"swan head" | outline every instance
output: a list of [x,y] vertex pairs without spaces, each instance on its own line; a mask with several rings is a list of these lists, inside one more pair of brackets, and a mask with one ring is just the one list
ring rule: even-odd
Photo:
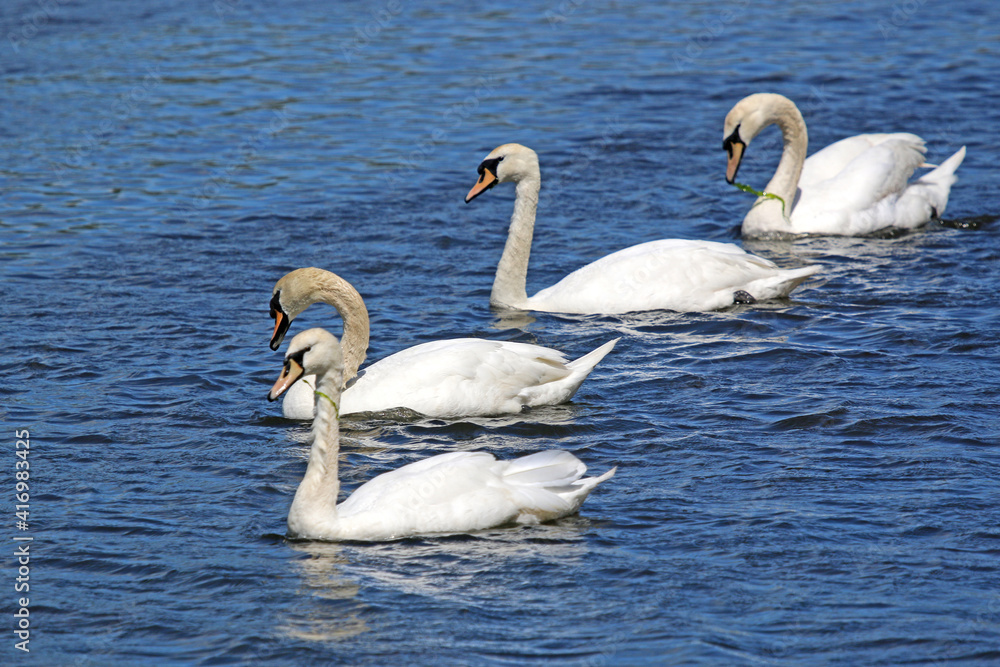
[[270,316],[276,321],[270,344],[271,350],[278,350],[292,321],[312,304],[319,300],[315,287],[320,280],[330,273],[322,269],[311,267],[294,270],[278,280],[273,289],[269,309]]
[[317,386],[324,383],[325,378],[332,377],[333,382],[327,386],[337,388],[338,395],[330,400],[339,399],[339,389],[342,385],[344,369],[343,356],[340,344],[336,337],[322,328],[312,328],[299,333],[292,339],[284,359],[284,364],[281,375],[272,387],[267,396],[269,401],[274,401],[284,393],[292,384],[305,375],[317,375]]
[[515,143],[510,143],[499,146],[488,154],[479,165],[478,169],[479,179],[466,196],[465,201],[467,203],[498,183],[513,181],[518,182],[532,177],[538,178],[540,173],[537,154],[531,148]]
[[794,113],[799,114],[793,102],[782,95],[769,93],[758,93],[747,96],[736,104],[725,117],[723,148],[728,154],[726,177],[727,182],[733,184],[746,148],[755,137],[766,127],[776,122],[781,114],[788,113],[790,109],[795,109]]

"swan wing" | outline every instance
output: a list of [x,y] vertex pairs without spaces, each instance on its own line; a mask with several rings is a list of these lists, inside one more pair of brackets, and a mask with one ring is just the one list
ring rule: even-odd
[[392,355],[370,366],[343,394],[342,413],[376,411],[404,407],[430,416],[451,417],[498,414],[518,412],[522,406],[569,400],[582,378],[569,390],[577,375],[563,354],[555,350],[532,344],[471,339],[455,339],[421,344]]
[[838,177],[857,159],[873,148],[888,141],[892,141],[899,146],[908,148],[902,152],[917,151],[921,156],[914,168],[922,162],[925,149],[924,140],[919,136],[908,133],[882,133],[880,134],[866,134],[849,137],[830,144],[805,160],[799,180],[799,188],[804,192],[813,186]]
[[947,206],[951,188],[957,179],[955,172],[964,159],[966,150],[964,146],[938,166],[915,181],[909,183],[894,206],[895,225],[902,227],[916,227],[934,217],[943,216]]
[[483,486],[497,464],[496,459],[490,454],[483,452],[455,452],[426,458],[379,475],[360,486],[342,503],[337,506],[338,515],[343,519],[360,513],[382,510],[389,508],[422,505],[435,505],[448,502],[470,490]]
[[649,242],[630,247],[608,255],[570,274],[554,285],[539,292],[528,300],[529,308],[553,312],[609,314],[661,309],[681,312],[713,310],[733,305],[735,292],[743,290],[758,298],[770,298],[774,295],[758,295],[751,291],[756,281],[782,275],[783,270],[768,260],[749,254],[734,244],[705,241],[670,239]]
[[354,539],[388,539],[419,534],[466,532],[509,523],[517,517],[518,510],[511,496],[495,482],[499,479],[499,464],[492,455],[480,452],[458,452],[431,457],[380,475],[361,486],[347,499],[337,507],[338,519],[344,531]]
[[576,512],[587,496],[597,485],[615,474],[614,468],[598,477],[582,478],[587,468],[578,458],[563,450],[549,450],[505,462],[502,475],[504,484],[515,496],[520,512],[517,521],[521,523],[533,523],[551,520]]
[[593,488],[613,474],[612,470],[597,478],[580,479],[587,468],[573,455],[563,451],[552,450],[509,461],[496,461],[491,454],[480,452],[458,452],[435,456],[380,475],[360,487],[336,509],[345,532],[355,539],[381,539],[418,534],[466,532],[517,522],[533,523],[558,518],[576,511]]
[[[819,169],[803,170],[804,178],[800,180],[800,193],[791,216],[796,231],[805,233],[835,230],[838,234],[860,235],[898,224],[897,200],[907,188],[909,180],[917,168],[924,163],[924,141],[915,135],[900,133],[885,135],[864,135],[845,140],[851,150],[836,149],[837,144],[827,148],[836,148],[830,154],[839,158],[853,156],[836,174],[831,173],[836,160],[822,159]],[[861,150],[865,138],[872,138],[868,148]]]

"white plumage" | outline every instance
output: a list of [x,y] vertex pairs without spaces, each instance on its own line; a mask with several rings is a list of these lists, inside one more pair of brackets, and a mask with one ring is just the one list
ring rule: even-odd
[[926,149],[923,139],[911,133],[872,134],[857,135],[835,142],[806,159],[808,140],[805,123],[795,104],[781,95],[760,93],[743,98],[727,115],[724,128],[724,147],[730,153],[726,179],[733,183],[746,149],[757,134],[770,124],[777,124],[782,131],[784,146],[781,160],[765,191],[782,198],[785,203],[760,197],[743,220],[742,231],[745,236],[761,237],[800,234],[864,235],[888,228],[912,229],[944,214],[957,169],[965,157],[964,146],[939,166],[914,181],[909,180],[918,168],[929,167],[924,160]]
[[568,275],[553,286],[543,289],[527,300],[527,307],[533,310],[578,313],[611,313],[661,309],[679,311],[707,311],[733,306],[736,291],[743,291],[760,301],[787,295],[793,288],[818,270],[817,265],[794,269],[780,269],[771,261],[749,254],[734,244],[704,241],[671,239],[647,242],[612,253]]
[[546,451],[510,461],[499,461],[485,452],[459,452],[434,456],[375,477],[358,488],[348,499],[338,505],[339,484],[338,473],[339,435],[337,408],[345,368],[338,339],[322,329],[311,329],[298,334],[290,343],[283,373],[269,393],[269,400],[274,400],[305,373],[315,374],[320,397],[313,426],[313,442],[307,470],[298,488],[288,515],[289,536],[303,539],[384,541],[416,535],[469,532],[515,523],[530,524],[554,520],[576,512],[593,488],[616,473],[614,468],[597,477],[583,478],[587,467],[572,454],[559,450]]
[[502,307],[551,312],[586,314],[613,314],[660,309],[684,312],[717,310],[747,300],[764,300],[787,295],[805,279],[819,270],[818,265],[784,270],[767,260],[747,253],[734,244],[688,240],[658,240],[630,247],[606,256],[568,275],[560,281],[528,298],[526,291],[526,278],[540,186],[540,172],[536,152],[518,144],[505,144],[492,151],[479,166],[480,179],[465,198],[467,202],[498,183],[515,182],[517,195],[505,249],[498,266],[491,296],[491,304]]
[[[538,345],[467,338],[435,341],[414,346],[391,355],[358,372],[365,355],[369,334],[368,315],[361,297],[348,282],[327,270],[308,268],[291,272],[278,281],[274,288],[271,306],[276,325],[271,347],[277,349],[291,320],[313,303],[325,302],[336,307],[344,322],[344,351],[347,383],[340,408],[341,414],[382,411],[397,408],[406,408],[430,417],[450,418],[517,413],[525,407],[556,404],[569,401],[596,365],[614,347],[617,339],[608,342],[576,360],[570,362],[561,352]],[[283,404],[284,417],[300,419],[312,418],[315,401],[311,377],[289,389]]]

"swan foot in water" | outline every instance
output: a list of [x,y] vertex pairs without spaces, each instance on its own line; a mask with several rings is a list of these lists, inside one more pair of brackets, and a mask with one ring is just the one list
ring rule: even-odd
[[734,293],[733,297],[734,301],[734,304],[755,304],[758,300],[749,293],[744,290],[739,290]]

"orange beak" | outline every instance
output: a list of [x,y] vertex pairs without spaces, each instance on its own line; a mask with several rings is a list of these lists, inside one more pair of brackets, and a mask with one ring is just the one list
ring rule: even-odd
[[282,373],[269,392],[267,397],[269,401],[274,401],[279,397],[296,381],[303,375],[303,369],[301,365],[293,359],[286,359]]
[[741,163],[746,145],[741,142],[735,141],[728,145],[729,155],[726,173],[726,179],[728,183],[732,184],[735,178]]
[[470,190],[465,199],[465,202],[468,203],[473,199],[497,183],[497,178],[488,168],[483,168],[482,174],[477,182]]
[[277,350],[287,330],[290,323],[282,311],[276,310],[274,313],[275,325],[270,344],[271,350]]

